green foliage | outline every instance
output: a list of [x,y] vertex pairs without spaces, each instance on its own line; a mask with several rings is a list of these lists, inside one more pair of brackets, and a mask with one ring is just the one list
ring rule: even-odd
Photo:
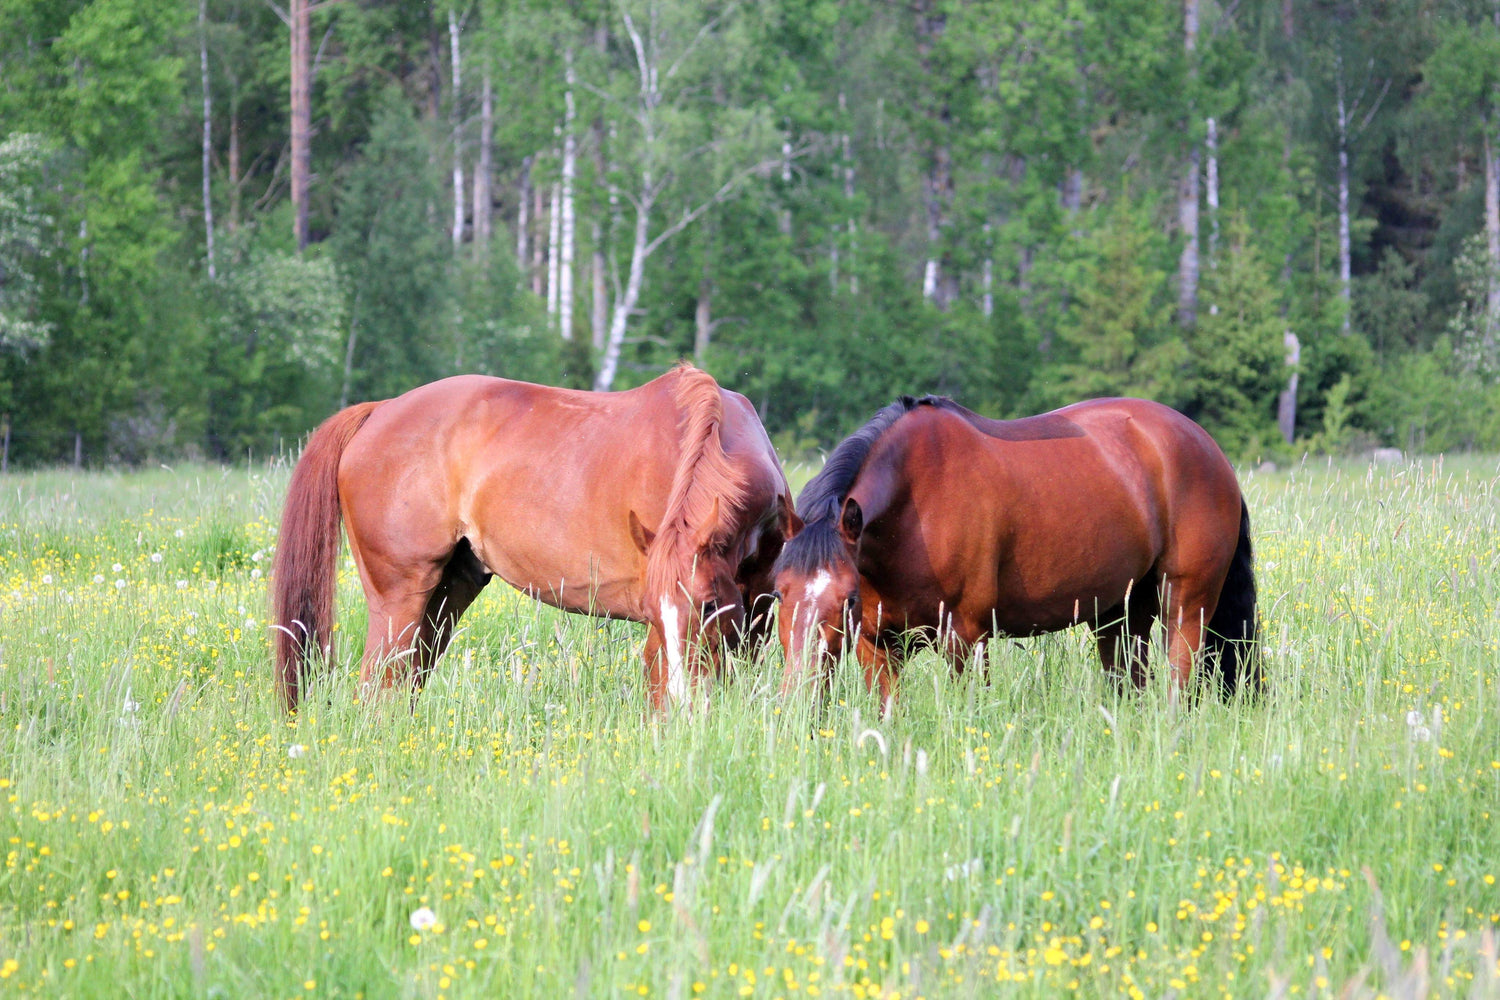
[[[602,361],[589,334],[595,252],[611,303],[627,284],[636,204],[651,203],[650,241],[681,225],[649,259],[620,360],[619,387],[639,383],[696,350],[700,300],[711,328],[703,362],[799,447],[828,446],[899,392],[945,391],[987,414],[1014,416],[1103,392],[1149,395],[1198,414],[1238,454],[1268,442],[1285,329],[1304,343],[1297,435],[1316,444],[1332,419],[1351,446],[1402,439],[1484,445],[1495,348],[1480,326],[1469,241],[1483,223],[1482,157],[1500,133],[1500,36],[1488,2],[1202,6],[1196,49],[1186,50],[1181,7],[1140,0],[862,2],[674,0],[321,5],[313,15],[311,247],[302,261],[289,256],[288,33],[273,4],[236,0],[207,2],[209,184],[220,281],[207,282],[197,8],[174,0],[0,0],[0,407],[14,415],[16,462],[95,461],[195,454],[230,457],[297,439],[340,401],[387,395],[462,369],[586,386]],[[571,57],[577,145],[574,340],[563,344],[543,306],[552,188],[560,178],[566,68]],[[453,156],[472,185],[478,153],[480,80],[494,88],[493,241],[486,253],[451,240]],[[1176,328],[1178,192],[1189,150],[1200,154],[1202,277],[1197,330]],[[1353,334],[1342,336],[1333,181],[1339,94],[1346,104],[1353,201]],[[1218,212],[1207,205],[1208,117],[1217,123]],[[939,264],[941,309],[921,296],[927,260]],[[457,14],[463,80],[454,86],[448,10]],[[632,29],[658,70],[644,92]],[[733,178],[734,198],[713,198]]]
[[305,428],[333,410],[337,401],[348,328],[347,297],[338,268],[326,255],[304,256],[252,244],[231,256],[220,284],[210,289],[219,319],[209,346],[208,441],[212,455],[235,460],[250,452],[265,454],[281,445],[291,446]]
[[1153,265],[1155,235],[1143,211],[1124,198],[1105,212],[1098,228],[1085,238],[1083,263],[1068,312],[1057,332],[1060,361],[1053,384],[1056,404],[1089,397],[1127,395],[1152,397],[1170,404],[1179,402],[1180,371],[1187,357],[1171,319],[1171,304],[1167,296],[1169,274]]
[[432,218],[443,198],[431,146],[408,103],[392,87],[379,102],[368,143],[350,172],[338,210],[338,229],[330,247],[346,278],[350,295],[349,318],[355,340],[349,401],[388,397],[454,372],[457,359],[453,302],[450,296],[448,254],[441,227]]
[[1249,457],[1257,446],[1273,439],[1276,397],[1286,378],[1283,342],[1285,324],[1271,271],[1254,246],[1245,216],[1235,215],[1226,230],[1227,245],[1216,265],[1205,275],[1197,327],[1190,333],[1191,379],[1186,410],[1212,432],[1228,455]]
[[34,272],[46,250],[42,234],[52,220],[41,210],[37,188],[38,174],[49,150],[41,136],[25,133],[13,133],[0,142],[0,351],[15,351],[37,346],[46,341],[51,325],[37,318],[40,287]]

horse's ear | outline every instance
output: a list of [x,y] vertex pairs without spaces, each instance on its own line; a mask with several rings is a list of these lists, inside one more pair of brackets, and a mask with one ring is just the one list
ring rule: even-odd
[[697,537],[697,544],[699,548],[706,548],[712,545],[720,533],[719,524],[721,509],[720,497],[714,496],[710,513],[699,525],[696,533]]
[[784,498],[779,498],[781,530],[784,541],[789,541],[804,529],[804,523],[793,508]]
[[632,540],[641,553],[645,555],[655,538],[655,533],[646,528],[633,510],[628,514],[629,526]]
[[840,519],[840,533],[848,544],[853,545],[857,543],[863,530],[864,524],[864,517],[860,505],[852,498],[847,498],[844,503]]

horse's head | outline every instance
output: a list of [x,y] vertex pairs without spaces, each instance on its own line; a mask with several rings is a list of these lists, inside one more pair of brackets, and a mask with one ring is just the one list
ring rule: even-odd
[[745,626],[746,610],[736,578],[736,565],[730,541],[723,538],[714,521],[709,521],[704,528],[669,545],[658,545],[655,534],[644,528],[632,512],[631,527],[637,545],[647,558],[646,619],[659,630],[662,653],[665,659],[667,692],[674,701],[686,695],[688,677],[717,668],[717,654],[726,641],[736,639]]
[[775,587],[780,602],[779,632],[785,653],[786,667],[782,688],[783,695],[811,675],[823,678],[857,633],[863,612],[857,563],[859,541],[863,528],[863,514],[858,502],[846,498],[836,515],[812,520],[784,548],[775,568]]

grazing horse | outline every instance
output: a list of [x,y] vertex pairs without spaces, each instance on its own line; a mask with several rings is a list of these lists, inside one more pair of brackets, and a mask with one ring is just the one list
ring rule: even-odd
[[1195,658],[1206,644],[1224,692],[1234,692],[1249,669],[1256,633],[1255,589],[1248,512],[1231,465],[1205,430],[1167,406],[1136,399],[1096,399],[1037,416],[1003,422],[984,418],[944,397],[898,399],[840,444],[798,497],[799,531],[784,547],[774,570],[786,664],[783,693],[816,671],[822,680],[847,644],[852,646],[872,691],[878,686],[884,711],[890,711],[907,632],[943,650],[957,670],[975,647],[991,636],[1030,636],[1086,623],[1093,627],[1104,668],[1144,686],[1147,648],[1154,620],[1165,624],[1174,698],[1188,686]]
[[291,477],[271,579],[278,687],[289,711],[297,706],[313,650],[328,660],[341,520],[370,610],[360,690],[410,680],[415,695],[453,635],[456,622],[493,575],[547,604],[572,612],[642,621],[649,626],[644,652],[647,698],[655,711],[684,698],[697,677],[717,667],[719,649],[765,628],[765,618],[748,614],[771,588],[770,572],[794,519],[783,470],[751,404],[694,367],[682,365],[641,387],[616,393],[574,391],[475,375],[447,378],[386,401],[357,404],[334,414],[313,433]]

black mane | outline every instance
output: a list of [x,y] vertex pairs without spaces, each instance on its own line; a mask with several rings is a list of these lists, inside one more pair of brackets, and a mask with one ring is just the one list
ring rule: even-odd
[[913,397],[904,395],[879,411],[862,427],[844,439],[830,455],[822,470],[808,482],[799,495],[796,504],[798,514],[804,522],[804,528],[785,545],[776,563],[776,570],[789,569],[808,574],[837,560],[845,550],[838,529],[838,520],[843,503],[873,445],[897,420],[920,405],[959,409],[949,398],[936,396]]

